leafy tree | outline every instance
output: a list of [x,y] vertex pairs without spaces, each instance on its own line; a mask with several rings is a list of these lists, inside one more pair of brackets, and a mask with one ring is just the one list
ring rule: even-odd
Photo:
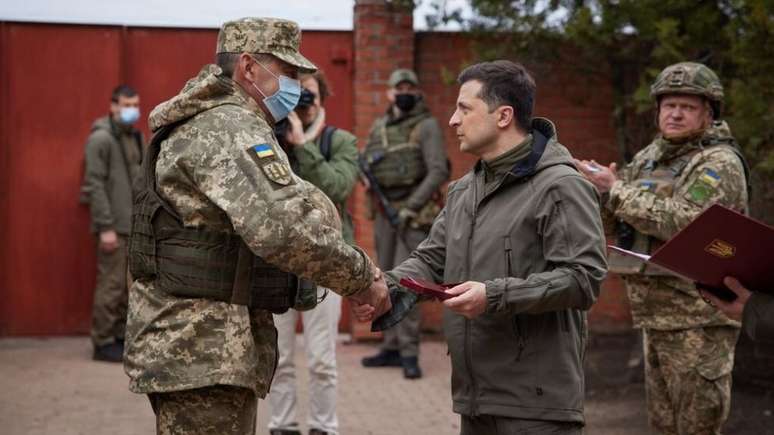
[[[654,133],[652,102],[649,95],[649,86],[660,70],[672,63],[689,60],[705,63],[717,72],[724,84],[726,94],[724,112],[753,169],[753,214],[770,222],[774,220],[774,72],[774,0],[672,0],[468,0],[475,16],[465,20],[460,10],[449,9],[445,0],[430,0],[436,12],[427,19],[430,25],[455,21],[476,38],[475,51],[481,59],[512,57],[534,61],[538,65],[548,57],[557,59],[556,53],[572,53],[572,56],[557,56],[560,62],[570,62],[578,71],[609,83],[614,93],[614,120],[617,144],[624,161],[650,141]],[[492,37],[499,43],[491,44]]]

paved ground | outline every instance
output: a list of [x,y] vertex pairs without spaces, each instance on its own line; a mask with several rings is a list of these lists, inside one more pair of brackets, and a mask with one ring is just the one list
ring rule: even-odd
[[[47,339],[0,339],[0,433],[5,435],[150,434],[154,431],[152,412],[145,398],[128,392],[127,380],[120,365],[90,361],[90,341],[84,337]],[[426,377],[417,381],[404,381],[398,369],[362,369],[359,364],[360,357],[376,352],[376,344],[348,344],[343,336],[337,350],[340,369],[340,413],[341,433],[345,435],[452,435],[458,433],[459,418],[450,411],[449,364],[444,343],[435,339],[423,342],[421,361]],[[628,352],[625,341],[619,338],[593,340],[589,350],[587,414],[587,434],[614,435],[620,434],[643,435],[648,434],[644,409],[644,391],[641,383],[631,383],[624,367]],[[744,429],[747,417],[738,430],[725,433],[764,434],[772,428],[771,406],[761,408],[761,402],[772,401],[770,392],[744,395],[741,401],[761,423],[753,429]],[[267,406],[263,401],[259,405],[259,434],[266,434]],[[302,371],[299,384],[303,387],[306,376]],[[300,359],[304,352],[297,352]]]

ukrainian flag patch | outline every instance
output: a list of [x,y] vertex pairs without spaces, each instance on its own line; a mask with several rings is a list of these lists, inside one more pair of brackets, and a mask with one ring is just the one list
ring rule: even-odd
[[719,175],[713,170],[708,168],[703,171],[704,172],[700,175],[699,179],[714,188],[718,187],[720,183],[721,179]]
[[251,147],[257,157],[262,158],[272,157],[275,156],[274,149],[267,143],[262,144],[258,144]]

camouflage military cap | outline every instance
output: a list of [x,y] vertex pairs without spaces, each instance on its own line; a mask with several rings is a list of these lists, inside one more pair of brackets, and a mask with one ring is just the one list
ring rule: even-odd
[[388,83],[390,87],[395,87],[399,84],[403,82],[409,82],[415,86],[419,86],[419,82],[416,73],[409,69],[395,69],[391,74],[389,78]]
[[241,52],[270,54],[301,69],[301,72],[313,72],[318,69],[314,64],[299,53],[299,48],[301,36],[301,31],[295,22],[283,19],[246,17],[241,19],[225,22],[222,26],[218,35],[216,53],[243,53]]
[[723,86],[715,72],[703,64],[691,62],[682,62],[669,66],[662,71],[658,76],[650,91],[651,97],[655,98],[667,94],[686,94],[703,96],[713,102],[722,103],[724,96]]

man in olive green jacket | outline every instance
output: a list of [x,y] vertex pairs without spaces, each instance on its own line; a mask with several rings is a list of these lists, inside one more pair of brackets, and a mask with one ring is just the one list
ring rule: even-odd
[[[596,300],[606,270],[603,229],[599,212],[599,198],[593,186],[574,168],[571,154],[558,142],[554,125],[546,119],[531,118],[535,86],[528,72],[521,66],[506,60],[473,65],[461,73],[457,109],[450,122],[460,140],[460,150],[481,158],[470,172],[449,186],[446,206],[434,223],[427,239],[402,263],[389,273],[394,309],[374,322],[374,329],[383,329],[398,321],[419,297],[396,285],[398,278],[411,277],[439,283],[450,283],[447,292],[454,297],[444,300],[443,325],[451,359],[453,412],[461,414],[461,434],[526,433],[581,434],[583,423],[584,380],[583,365],[587,335],[586,312]],[[355,306],[355,315],[362,320],[370,320],[370,307]]]
[[119,363],[122,359],[127,305],[127,275],[126,239],[130,232],[134,180],[139,176],[143,145],[141,133],[132,126],[139,118],[139,97],[133,89],[124,84],[114,89],[111,99],[110,114],[95,121],[85,147],[85,175],[82,191],[82,200],[89,204],[91,215],[91,230],[97,237],[97,275],[93,306],[91,335],[94,348],[93,359]]

